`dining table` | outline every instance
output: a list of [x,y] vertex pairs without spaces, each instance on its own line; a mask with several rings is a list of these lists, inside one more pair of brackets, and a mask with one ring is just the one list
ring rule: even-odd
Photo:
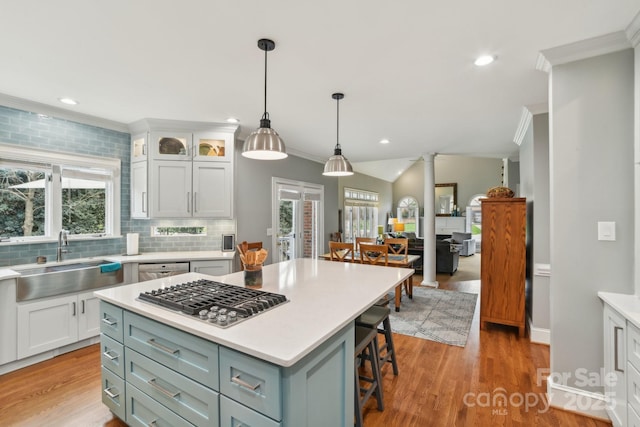
[[[386,265],[390,267],[413,268],[414,262],[420,260],[420,256],[411,254],[406,255],[402,254],[389,254]],[[394,300],[396,312],[400,312],[402,292],[402,283],[396,287]],[[345,262],[350,262],[360,263],[360,255],[358,251],[356,251],[346,256]],[[413,297],[413,274],[407,280],[407,295],[411,300]],[[319,256],[320,259],[331,260],[331,253],[326,253]],[[384,259],[380,259],[375,265],[385,265]]]

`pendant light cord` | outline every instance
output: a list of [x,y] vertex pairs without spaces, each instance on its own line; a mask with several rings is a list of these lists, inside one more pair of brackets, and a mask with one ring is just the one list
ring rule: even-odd
[[335,101],[337,101],[337,131],[336,144],[336,148],[340,149],[339,138],[339,103],[340,99],[339,98]]
[[267,49],[265,49],[265,63],[264,84],[264,108],[263,119],[268,119],[267,106]]

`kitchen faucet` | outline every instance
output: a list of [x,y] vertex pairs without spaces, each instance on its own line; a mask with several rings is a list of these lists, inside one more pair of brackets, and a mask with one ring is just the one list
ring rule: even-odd
[[63,246],[68,246],[68,235],[69,231],[67,230],[61,229],[59,233],[58,239],[57,254],[56,261],[58,262],[62,261],[62,255],[63,253],[67,253],[70,252],[66,249],[63,249]]

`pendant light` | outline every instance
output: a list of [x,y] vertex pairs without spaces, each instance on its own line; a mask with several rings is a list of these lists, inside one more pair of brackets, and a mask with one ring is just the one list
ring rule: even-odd
[[348,160],[343,156],[339,142],[339,101],[344,98],[344,94],[340,93],[334,93],[331,97],[337,101],[337,140],[333,156],[331,156],[325,164],[323,175],[328,176],[349,176],[354,174],[352,167]]
[[260,122],[260,128],[251,133],[244,142],[242,154],[245,157],[262,160],[276,160],[286,158],[287,155],[284,143],[276,131],[270,127],[270,122],[269,115],[267,111],[267,52],[275,49],[275,44],[272,40],[266,39],[260,39],[258,42],[258,47],[265,52],[265,69],[264,112]]

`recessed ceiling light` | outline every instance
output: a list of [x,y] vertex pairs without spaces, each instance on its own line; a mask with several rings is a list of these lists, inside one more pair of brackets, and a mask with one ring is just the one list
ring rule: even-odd
[[383,139],[381,140],[380,141],[381,144],[387,144],[391,142],[387,139]]
[[229,123],[239,123],[239,119],[232,117],[228,117],[226,121]]
[[477,66],[485,66],[493,62],[496,58],[495,56],[489,55],[485,55],[478,57],[473,63]]
[[61,102],[68,105],[76,105],[79,103],[75,100],[67,97],[61,97],[63,98],[58,98],[60,102]]

